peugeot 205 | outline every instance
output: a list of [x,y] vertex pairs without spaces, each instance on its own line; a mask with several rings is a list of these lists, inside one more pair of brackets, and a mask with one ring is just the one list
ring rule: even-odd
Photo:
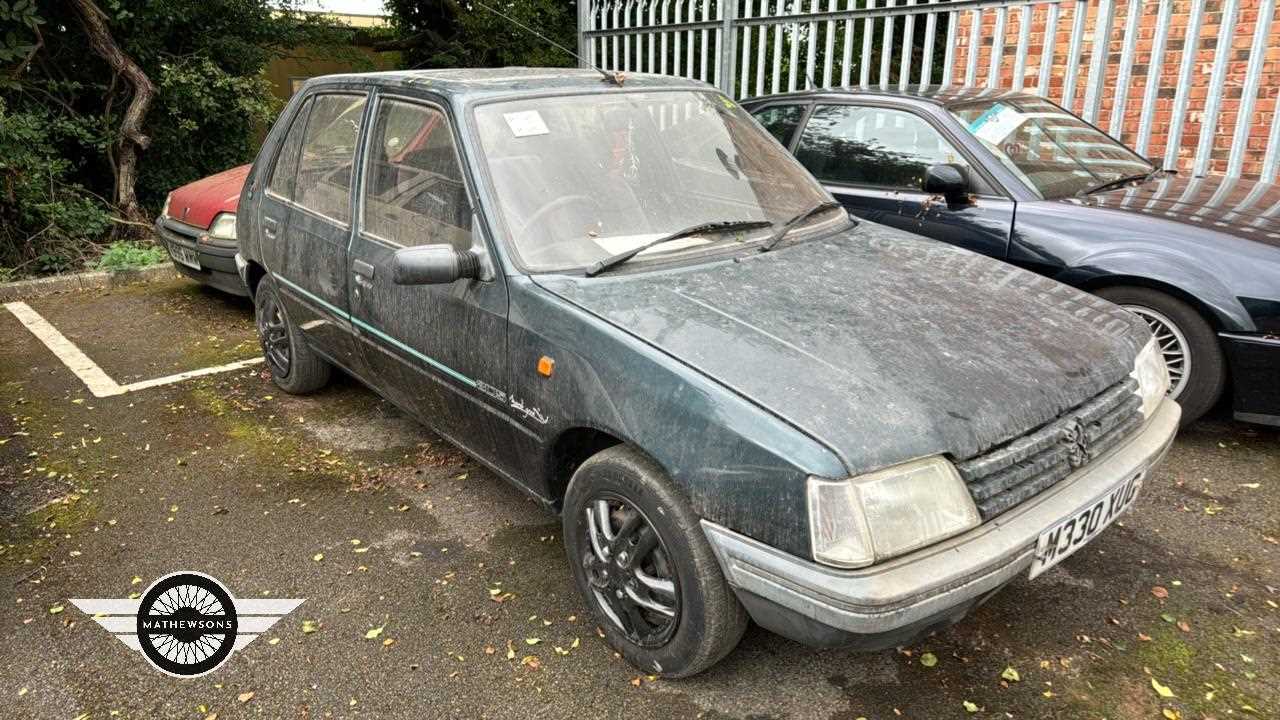
[[850,217],[814,179],[736,103],[703,83],[641,74],[611,82],[588,70],[502,69],[332,76],[308,81],[270,131],[241,196],[239,269],[255,303],[262,348],[275,383],[289,393],[315,392],[340,367],[562,516],[571,575],[612,646],[638,668],[671,677],[694,675],[734,648],[749,621],[813,645],[893,646],[952,623],[1016,577],[1041,574],[1088,542],[1126,510],[1174,437],[1180,411],[1167,397],[1168,373],[1146,324],[1115,305],[989,258]]

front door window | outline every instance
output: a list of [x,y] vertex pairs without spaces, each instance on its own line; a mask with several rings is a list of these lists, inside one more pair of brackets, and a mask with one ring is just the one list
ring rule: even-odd
[[471,247],[471,209],[447,118],[438,109],[396,100],[386,100],[381,103],[370,140],[365,185],[363,231],[400,246],[448,243],[460,251]]
[[964,158],[932,125],[913,113],[889,108],[845,105],[828,105],[815,108],[799,141],[795,156],[820,180],[829,183],[920,190],[926,169],[933,164],[953,163],[966,164]]

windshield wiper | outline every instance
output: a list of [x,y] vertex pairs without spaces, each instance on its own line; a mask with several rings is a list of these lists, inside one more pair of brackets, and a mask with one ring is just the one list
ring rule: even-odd
[[616,254],[592,264],[585,271],[586,277],[592,277],[624,263],[646,250],[658,245],[696,235],[713,232],[722,232],[734,230],[745,230],[771,227],[772,223],[765,220],[729,220],[709,222],[691,226],[643,244],[635,248]]
[[788,220],[774,232],[772,236],[759,247],[759,252],[766,252],[774,248],[785,236],[794,227],[823,211],[844,207],[837,201],[824,201],[795,216]]
[[1105,182],[1078,192],[1076,196],[1082,196],[1092,194],[1122,187],[1132,182],[1144,182],[1164,171],[1158,168],[1147,173],[1137,174],[1126,176],[1113,180]]

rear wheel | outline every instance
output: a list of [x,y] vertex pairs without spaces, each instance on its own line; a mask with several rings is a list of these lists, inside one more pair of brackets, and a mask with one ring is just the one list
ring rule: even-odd
[[276,385],[286,392],[293,394],[308,394],[328,384],[332,369],[329,363],[320,357],[307,345],[300,332],[291,322],[279,298],[276,286],[269,276],[259,282],[254,295],[256,322],[261,345],[268,368]]
[[575,472],[566,494],[563,519],[565,544],[575,581],[596,616],[609,644],[638,669],[667,677],[686,677],[705,670],[730,652],[739,642],[747,623],[747,615],[727,583],[696,516],[656,464],[632,448],[617,445],[593,456]]
[[1141,287],[1113,287],[1099,290],[1098,295],[1138,315],[1148,324],[1163,354],[1170,376],[1170,398],[1178,402],[1183,411],[1181,422],[1183,426],[1193,422],[1214,406],[1225,387],[1226,371],[1224,358],[1214,330],[1195,309],[1185,302],[1160,291]]

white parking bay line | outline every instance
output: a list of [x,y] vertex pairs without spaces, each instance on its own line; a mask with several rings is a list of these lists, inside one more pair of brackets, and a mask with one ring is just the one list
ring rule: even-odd
[[263,362],[264,357],[257,357],[218,366],[213,366],[176,374],[159,378],[132,383],[123,387],[122,392],[129,392],[178,382],[192,378],[235,370]]
[[262,362],[264,358],[258,357],[180,373],[159,378],[121,385],[112,379],[94,362],[50,323],[24,302],[9,302],[4,306],[67,367],[81,380],[95,397],[107,397],[178,382],[197,377],[236,370]]
[[11,302],[4,304],[6,308],[36,336],[65,365],[85,384],[95,397],[104,397],[123,394],[126,390],[112,379],[95,363],[51,324],[24,302]]

